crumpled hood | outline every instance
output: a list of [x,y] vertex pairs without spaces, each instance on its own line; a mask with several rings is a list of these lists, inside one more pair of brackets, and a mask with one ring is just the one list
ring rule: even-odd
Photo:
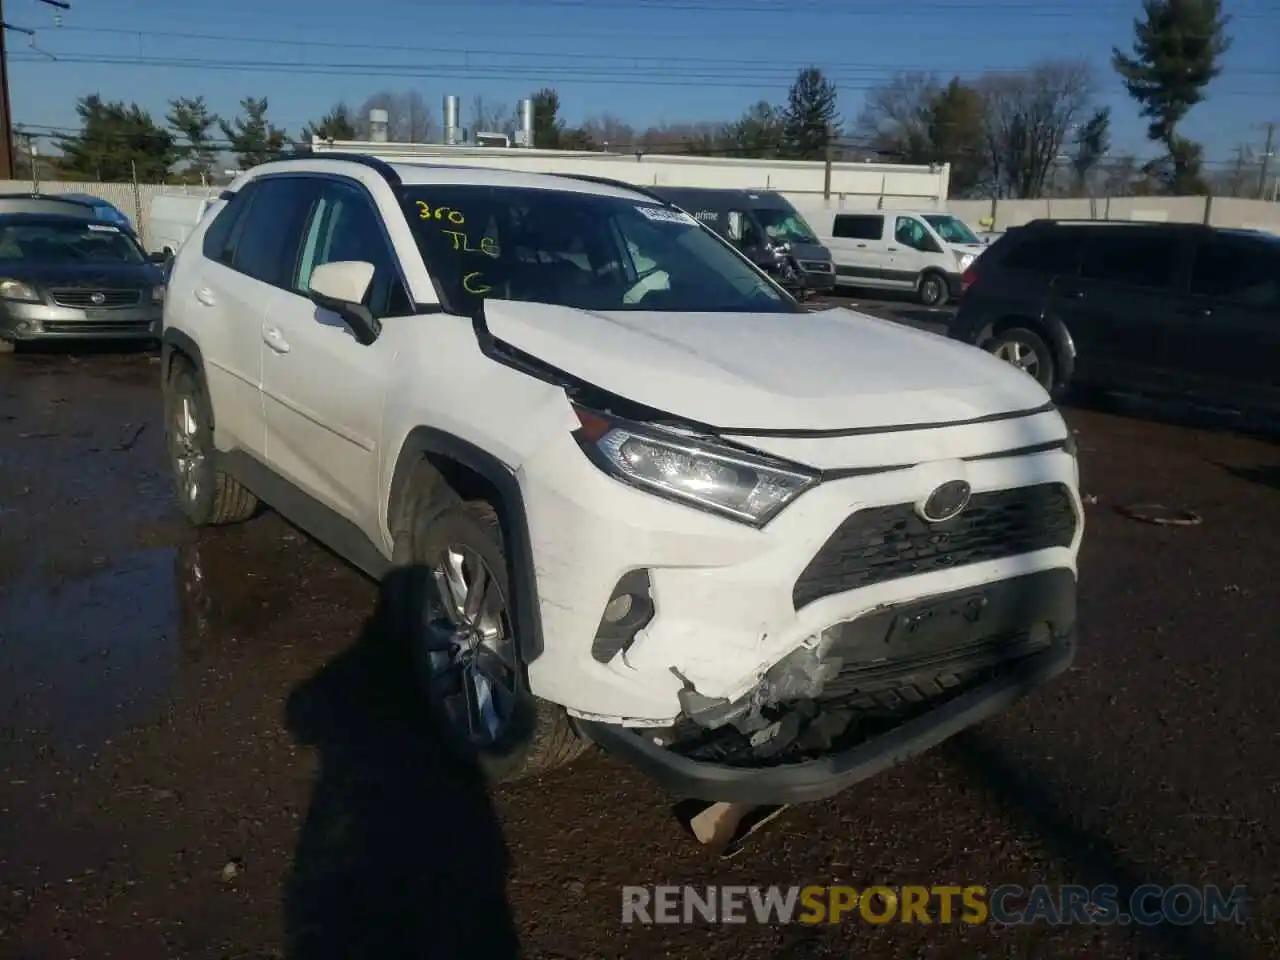
[[1033,379],[978,349],[939,336],[840,308],[806,314],[665,313],[632,311],[594,312],[544,304],[491,300],[485,306],[485,323],[492,336],[581,380],[635,402],[684,418],[724,429],[822,431],[953,422],[1034,409],[1048,403],[1048,396]]

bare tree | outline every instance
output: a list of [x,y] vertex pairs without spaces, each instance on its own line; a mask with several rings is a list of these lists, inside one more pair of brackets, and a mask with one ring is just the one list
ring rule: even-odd
[[636,131],[633,127],[612,114],[605,113],[593,118],[587,119],[582,125],[583,132],[602,148],[615,152],[632,150],[639,141]]
[[1092,67],[1084,61],[1043,61],[1020,73],[987,74],[978,81],[978,89],[983,98],[984,137],[992,187],[996,197],[1038,198],[1044,193],[1046,181],[1056,166],[1071,131],[1085,116],[1097,87]]
[[382,109],[388,112],[388,139],[395,142],[429,143],[435,132],[435,122],[433,113],[419,92],[411,90],[399,92],[382,91],[366,99],[350,118],[360,139],[370,139],[369,112],[374,109]]
[[477,94],[472,101],[470,119],[465,125],[471,128],[473,137],[476,133],[497,133],[513,136],[518,123],[515,110],[508,105],[488,100],[482,95]]
[[942,92],[942,85],[934,74],[921,72],[906,72],[898,74],[887,83],[866,92],[862,109],[850,130],[851,135],[871,148],[907,162],[922,162],[922,154],[926,151],[929,107]]

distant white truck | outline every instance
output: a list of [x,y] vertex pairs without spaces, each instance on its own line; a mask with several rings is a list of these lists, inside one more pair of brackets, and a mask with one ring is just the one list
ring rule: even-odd
[[171,258],[200,222],[206,212],[219,198],[215,195],[206,196],[186,194],[158,194],[151,199],[147,237],[148,252],[162,253]]

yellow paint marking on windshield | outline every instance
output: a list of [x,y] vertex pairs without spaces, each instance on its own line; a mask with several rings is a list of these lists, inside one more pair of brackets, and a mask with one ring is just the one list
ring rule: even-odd
[[483,273],[476,271],[463,276],[462,287],[469,293],[479,296],[488,292],[493,288],[483,283]]

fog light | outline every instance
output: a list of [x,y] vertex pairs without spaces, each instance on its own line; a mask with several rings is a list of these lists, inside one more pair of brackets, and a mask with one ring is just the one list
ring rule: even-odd
[[598,662],[608,663],[619,653],[628,649],[638,633],[652,621],[656,609],[650,593],[651,586],[647,570],[633,570],[624,575],[618,582],[604,609],[592,646],[592,655]]

